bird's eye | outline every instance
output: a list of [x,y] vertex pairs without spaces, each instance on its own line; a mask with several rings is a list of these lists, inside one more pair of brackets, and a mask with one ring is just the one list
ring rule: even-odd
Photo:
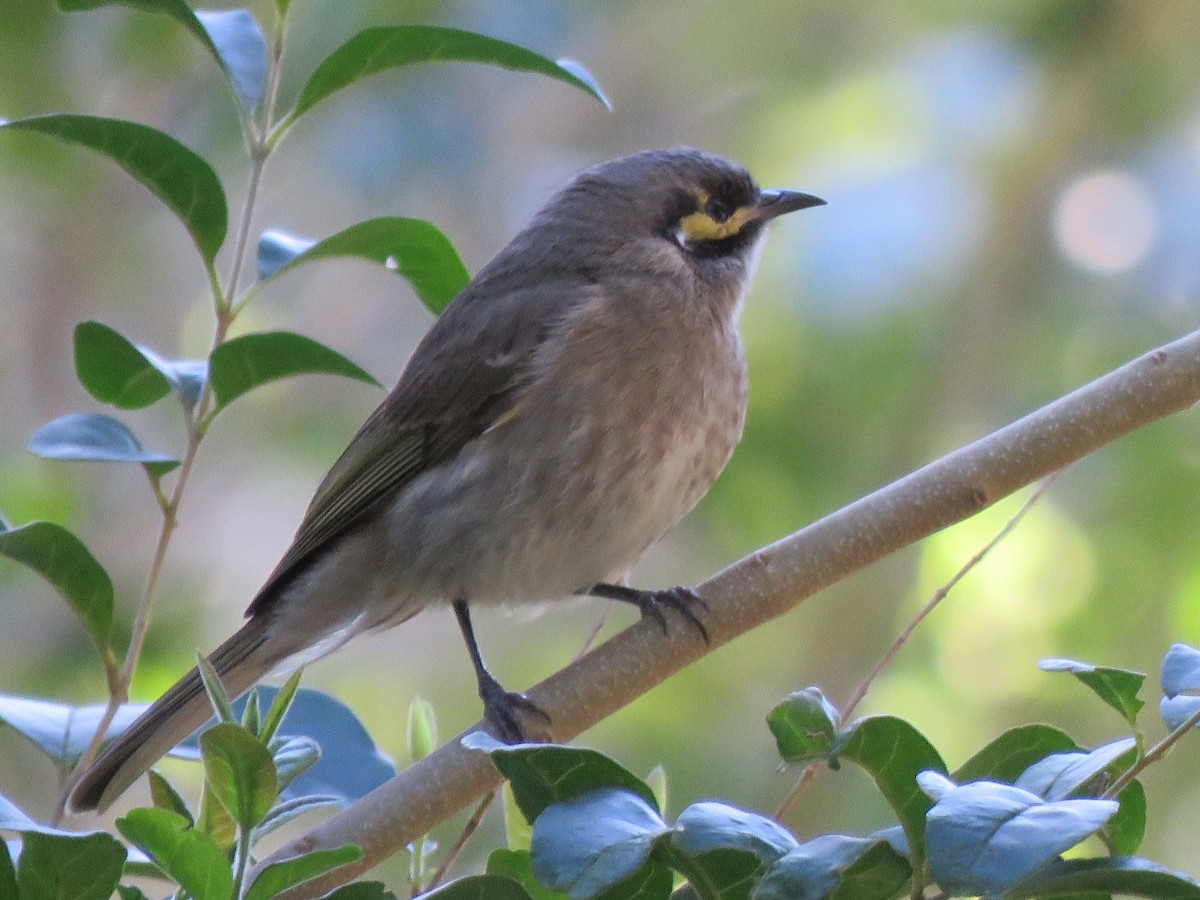
[[716,198],[712,198],[707,201],[703,208],[704,213],[718,223],[727,220],[733,211],[732,207],[724,201]]

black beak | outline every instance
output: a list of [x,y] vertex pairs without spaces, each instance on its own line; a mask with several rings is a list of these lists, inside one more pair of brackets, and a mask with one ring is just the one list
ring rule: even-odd
[[827,204],[824,200],[811,194],[797,191],[780,189],[770,189],[761,191],[751,214],[751,220],[766,221],[791,212]]

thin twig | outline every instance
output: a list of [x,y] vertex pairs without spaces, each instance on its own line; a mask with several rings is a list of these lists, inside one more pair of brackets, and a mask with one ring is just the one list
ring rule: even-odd
[[[1011,533],[1055,481],[1060,472],[1054,472],[1045,478],[1030,495],[1022,506],[991,539],[958,570],[946,583],[936,590],[927,602],[891,643],[874,667],[858,686],[840,715],[839,727],[845,727],[875,681],[910,638],[920,624],[948,595],[951,590],[973,569],[989,555],[993,549]],[[814,778],[822,763],[811,763],[805,767],[795,785],[775,814],[776,821],[786,818]]]
[[448,850],[443,861],[423,890],[428,891],[438,886],[444,881],[449,870],[457,859],[466,843],[477,830],[482,821],[484,815],[502,788],[496,788],[482,799],[467,821],[458,837]]
[[1150,749],[1125,772],[1101,795],[1101,799],[1114,799],[1148,766],[1162,759],[1175,744],[1200,723],[1200,707],[1195,712]]

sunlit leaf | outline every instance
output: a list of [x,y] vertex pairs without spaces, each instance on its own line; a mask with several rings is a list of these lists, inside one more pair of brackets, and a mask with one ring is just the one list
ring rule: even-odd
[[791,763],[823,757],[830,753],[836,739],[840,713],[825,697],[818,687],[809,687],[792,694],[784,701],[771,710],[767,719],[770,729],[775,737],[778,751],[781,757]]
[[1118,711],[1131,726],[1136,726],[1137,716],[1145,703],[1137,696],[1144,682],[1146,674],[1118,668],[1098,666],[1072,659],[1055,658],[1041,660],[1038,665],[1042,670],[1050,672],[1069,672],[1090,689],[1106,703]]
[[33,453],[44,458],[65,461],[100,462],[129,462],[141,464],[154,475],[160,476],[178,467],[179,461],[167,455],[145,450],[129,428],[119,421],[106,415],[91,413],[72,413],[51,421],[37,430],[30,438],[28,449]]
[[224,807],[243,829],[251,829],[261,821],[270,810],[278,793],[276,769],[270,753],[260,740],[234,723],[221,723],[205,731],[199,738],[207,784]]
[[18,898],[25,900],[109,900],[121,876],[126,854],[125,848],[111,835],[101,832],[78,835],[55,834],[40,832],[25,832],[23,846],[17,867]]

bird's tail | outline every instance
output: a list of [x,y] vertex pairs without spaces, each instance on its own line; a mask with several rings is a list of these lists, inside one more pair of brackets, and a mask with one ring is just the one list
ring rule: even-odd
[[[208,720],[213,714],[197,668],[193,668],[113,741],[94,762],[73,789],[69,799],[72,811],[104,810],[153,764]],[[236,697],[247,691],[279,662],[278,653],[262,653],[267,635],[265,617],[252,618],[235,634],[208,656],[230,697]]]

